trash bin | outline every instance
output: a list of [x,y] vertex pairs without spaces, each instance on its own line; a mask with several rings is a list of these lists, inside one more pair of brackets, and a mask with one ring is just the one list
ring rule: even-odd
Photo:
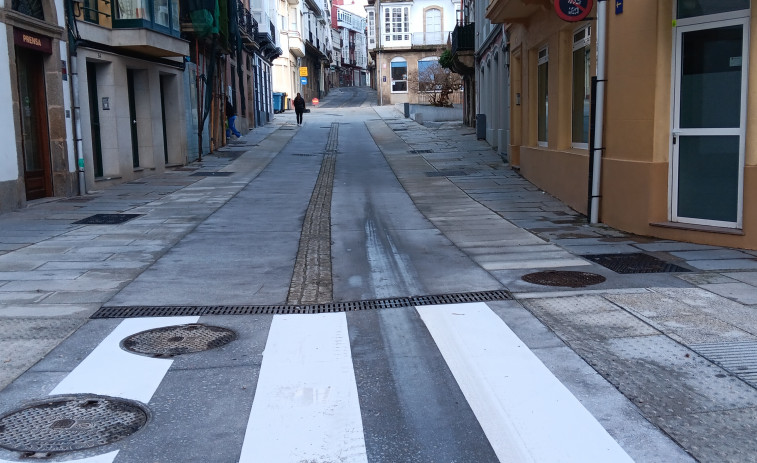
[[282,95],[282,111],[287,110],[291,109],[290,108],[289,103],[290,105],[290,99],[287,98],[288,95],[285,91]]
[[278,113],[282,111],[282,96],[283,94],[279,92],[274,92],[273,95],[273,105],[274,113]]

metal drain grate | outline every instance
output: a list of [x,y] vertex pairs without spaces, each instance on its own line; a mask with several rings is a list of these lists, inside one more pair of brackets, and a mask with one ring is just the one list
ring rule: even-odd
[[120,344],[122,349],[139,354],[159,358],[168,358],[184,354],[200,352],[223,346],[236,339],[236,332],[225,328],[200,324],[188,324],[186,325],[169,326],[149,330],[137,333],[126,338]]
[[410,152],[408,153],[416,154],[420,154],[431,153],[434,151],[430,149],[412,149],[408,151]]
[[461,176],[465,176],[468,174],[461,170],[447,170],[449,171],[426,172],[426,177],[440,177]]
[[689,347],[704,357],[757,388],[757,342],[751,341],[745,341],[743,342],[730,342],[720,343],[698,344],[690,345]]
[[291,155],[295,156],[306,157],[313,157],[318,156],[318,154],[310,153],[294,153]]
[[209,176],[218,177],[227,177],[235,173],[233,172],[196,172],[192,174],[189,175],[192,176],[200,176],[211,177]]
[[106,225],[113,225],[120,224],[142,215],[143,214],[97,214],[72,223],[77,224]]
[[543,271],[541,272],[531,273],[523,276],[521,279],[529,283],[547,286],[553,286],[577,288],[598,284],[607,280],[604,276],[592,273],[575,271]]
[[617,273],[624,274],[651,273],[662,273],[689,272],[690,270],[662,260],[650,255],[643,253],[629,253],[625,254],[615,254],[583,255],[582,257],[612,270]]
[[345,302],[339,302],[305,305],[246,305],[224,306],[121,306],[103,307],[91,316],[92,319],[182,316],[225,315],[264,315],[287,314],[313,314],[397,308],[432,305],[512,300],[512,296],[507,290],[494,290],[492,291],[392,298]]
[[116,442],[136,432],[146,424],[148,419],[148,412],[138,403],[118,398],[88,395],[80,396],[57,397],[9,413],[0,418],[0,447],[24,453],[23,457],[48,457],[55,453],[87,449]]

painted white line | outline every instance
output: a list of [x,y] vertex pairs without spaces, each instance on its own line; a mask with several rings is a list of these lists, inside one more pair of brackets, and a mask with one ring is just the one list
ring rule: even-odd
[[142,331],[166,326],[196,323],[200,317],[158,317],[148,318],[125,319],[64,379],[51,391],[50,395],[71,394],[95,394],[128,399],[148,403],[160,384],[172,363],[172,359],[158,359],[130,353],[120,348],[120,343],[124,338]]
[[577,462],[629,462],[633,461],[597,421],[485,303],[472,303],[438,306],[424,306],[417,309],[451,370],[501,462]]
[[362,423],[345,313],[311,315],[275,315],[272,321],[240,457],[240,463],[301,462],[367,462]]
[[[118,450],[109,453],[81,459],[73,460],[67,460],[66,463],[112,463],[115,459],[118,453]],[[0,463],[18,463],[7,460],[0,460]],[[29,459],[24,460],[29,462]]]

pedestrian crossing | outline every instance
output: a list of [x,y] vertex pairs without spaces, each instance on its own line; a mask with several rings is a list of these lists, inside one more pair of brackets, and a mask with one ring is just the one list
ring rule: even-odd
[[[345,313],[235,317],[165,317],[91,321],[92,332],[103,332],[102,341],[49,390],[49,396],[91,394],[139,401],[152,411],[147,425],[132,436],[109,445],[55,457],[55,461],[78,463],[210,462],[214,463],[389,462],[632,462],[620,445],[484,302]],[[122,339],[145,330],[190,323],[202,323],[236,329],[239,338],[223,347],[167,359],[133,354],[119,347]],[[84,328],[28,373],[42,379],[54,369],[54,359],[67,356],[77,349],[77,336],[87,336]],[[3,414],[21,406],[18,387],[0,395]],[[17,453],[1,451],[0,463],[21,461]],[[108,324],[109,331],[96,323]]]

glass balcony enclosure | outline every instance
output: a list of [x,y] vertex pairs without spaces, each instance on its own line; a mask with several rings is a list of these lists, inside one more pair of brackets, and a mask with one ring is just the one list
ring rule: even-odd
[[113,28],[147,28],[173,36],[180,37],[179,10],[179,0],[113,0]]

